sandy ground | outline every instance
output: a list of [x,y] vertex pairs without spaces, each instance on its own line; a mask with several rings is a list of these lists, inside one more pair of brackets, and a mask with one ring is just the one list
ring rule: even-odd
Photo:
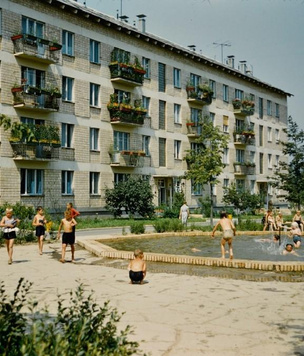
[[[76,251],[76,264],[59,262],[61,245],[58,241],[51,244],[45,244],[44,254],[40,257],[37,245],[15,246],[13,264],[8,266],[6,248],[0,248],[0,259],[1,277],[9,293],[13,292],[21,276],[34,283],[31,294],[38,299],[42,308],[46,303],[51,311],[56,311],[57,294],[65,295],[77,285],[79,281],[83,282],[88,290],[94,290],[97,301],[101,304],[110,299],[110,305],[117,308],[120,313],[125,312],[121,320],[122,326],[133,325],[134,334],[129,338],[139,341],[141,350],[152,356],[186,356],[190,355],[227,356],[277,356],[304,355],[304,322],[303,283],[274,282],[253,282],[240,280],[158,273],[148,273],[146,285],[129,285],[127,270],[95,265],[98,258],[81,249]],[[71,253],[67,252],[67,261]]]

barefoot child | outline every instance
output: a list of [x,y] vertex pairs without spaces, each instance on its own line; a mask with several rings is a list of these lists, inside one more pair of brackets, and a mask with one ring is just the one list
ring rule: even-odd
[[297,222],[292,222],[291,227],[291,229],[288,235],[289,235],[289,237],[293,239],[294,246],[295,248],[299,248],[301,244],[301,237],[302,233]]
[[11,208],[7,208],[5,212],[6,212],[6,214],[2,219],[0,223],[0,227],[4,228],[3,229],[3,236],[6,241],[6,245],[9,259],[7,264],[12,264],[12,260],[13,250],[14,239],[16,238],[16,231],[19,229],[15,227],[19,224],[20,220],[13,217],[13,209]]
[[140,249],[136,249],[134,252],[134,259],[130,262],[128,267],[130,280],[131,280],[130,284],[143,284],[143,279],[145,278],[146,274],[146,264],[143,260],[144,256],[142,251]]
[[38,206],[36,210],[38,212],[37,213],[34,218],[33,221],[32,225],[35,226],[36,230],[35,234],[38,239],[38,242],[39,254],[42,255],[43,245],[43,241],[45,234],[45,225],[47,222],[44,215],[43,208],[40,206]]
[[216,230],[219,225],[220,225],[223,231],[223,234],[221,242],[221,252],[222,258],[225,258],[225,246],[226,242],[228,242],[229,248],[230,259],[234,259],[233,258],[232,239],[235,234],[236,230],[234,225],[232,221],[231,220],[227,218],[227,216],[226,212],[221,212],[219,221],[215,226],[213,229],[211,236],[213,239]]
[[58,231],[57,238],[58,240],[60,237],[60,233],[62,228],[63,228],[62,243],[62,256],[60,260],[60,262],[65,263],[65,254],[67,245],[70,244],[71,246],[72,260],[73,264],[75,262],[74,258],[75,246],[74,247],[75,241],[75,235],[73,231],[73,227],[78,223],[72,218],[70,210],[66,210],[65,213],[65,218],[61,220]]

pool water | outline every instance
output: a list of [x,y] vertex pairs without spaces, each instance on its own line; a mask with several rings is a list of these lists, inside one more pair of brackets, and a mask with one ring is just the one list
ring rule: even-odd
[[[110,240],[101,240],[102,243],[118,250],[129,251],[133,251],[138,248],[145,252],[195,256],[210,257],[221,257],[221,252],[220,243],[221,239],[219,236],[212,239],[208,236],[173,236],[169,237],[153,237],[121,238]],[[272,235],[266,236],[259,236],[239,235],[233,238],[233,248],[234,258],[239,259],[266,261],[304,261],[304,254],[302,248],[296,250],[297,256],[290,254],[286,255],[282,255],[282,251],[284,250],[286,243],[291,243],[291,240],[285,236],[281,236],[281,244],[272,241]],[[229,257],[228,245],[226,242],[226,257]]]

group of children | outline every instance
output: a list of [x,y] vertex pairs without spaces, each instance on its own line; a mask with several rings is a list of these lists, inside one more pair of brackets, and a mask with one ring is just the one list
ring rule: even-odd
[[[71,246],[72,262],[75,262],[75,227],[77,224],[75,217],[81,214],[73,207],[72,203],[68,203],[64,215],[65,216],[60,223],[57,235],[57,239],[59,239],[61,235],[61,231],[63,228],[62,243],[62,250],[60,262],[64,263],[67,244]],[[2,227],[3,232],[3,236],[5,240],[9,259],[7,264],[12,264],[13,248],[14,240],[18,231],[18,227],[20,220],[14,217],[12,208],[7,208],[3,217],[0,223],[0,227]],[[39,254],[43,255],[43,243],[46,232],[46,224],[48,223],[45,217],[43,207],[38,205],[32,224],[35,228],[35,236],[37,237]]]

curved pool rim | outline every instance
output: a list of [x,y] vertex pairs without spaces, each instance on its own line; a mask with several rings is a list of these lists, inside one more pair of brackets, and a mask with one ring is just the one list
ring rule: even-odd
[[[184,264],[202,266],[244,269],[265,271],[288,272],[304,272],[304,262],[298,261],[263,261],[257,260],[235,259],[231,260],[227,258],[227,259],[211,257],[176,255],[145,252],[145,261],[178,264]],[[104,257],[112,259],[122,259],[129,260],[133,259],[134,251],[127,251],[117,250],[102,243],[103,240],[123,239],[132,238],[147,238],[156,237],[179,236],[210,236],[210,232],[195,231],[187,232],[148,233],[140,235],[131,234],[118,236],[112,236],[95,239],[81,240],[76,242],[82,247],[99,257]],[[241,232],[237,232],[237,235],[253,235],[251,236],[269,235],[269,232],[253,231],[243,231]],[[215,234],[219,236],[220,232]]]

